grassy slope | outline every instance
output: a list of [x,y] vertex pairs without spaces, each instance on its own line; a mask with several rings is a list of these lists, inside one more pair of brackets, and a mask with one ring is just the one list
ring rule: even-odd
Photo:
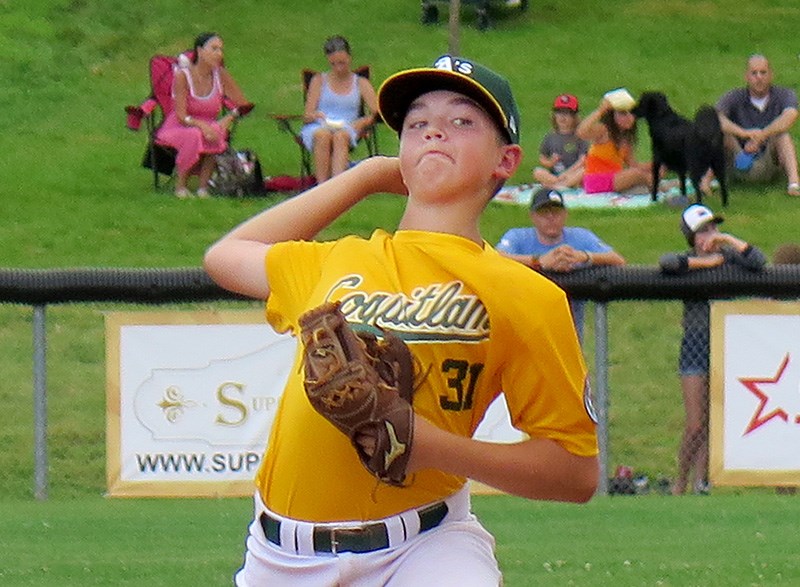
[[[95,5],[83,2],[29,2],[30,17],[6,4],[9,25],[1,33],[11,48],[2,76],[11,88],[3,100],[11,116],[0,123],[0,130],[25,128],[25,132],[3,132],[3,177],[13,177],[17,197],[2,198],[0,213],[15,220],[0,252],[0,263],[11,266],[115,265],[160,266],[196,264],[205,245],[225,228],[262,206],[262,202],[176,202],[149,192],[147,172],[138,167],[143,137],[124,130],[121,106],[137,101],[147,93],[146,60],[156,51],[175,53],[186,46],[197,31],[212,27],[225,34],[229,67],[258,107],[239,127],[236,144],[257,150],[269,175],[295,172],[296,148],[265,116],[270,112],[296,112],[300,106],[299,70],[303,66],[325,64],[318,48],[327,31],[340,31],[352,39],[356,60],[374,64],[376,80],[408,64],[426,63],[447,47],[446,27],[419,27],[415,3],[395,3],[372,7],[353,1],[319,1],[299,20],[294,2],[271,2],[268,10],[259,2],[201,3],[203,16],[187,22],[184,16],[192,3],[159,2],[155,8],[113,1]],[[588,110],[607,88],[625,84],[635,92],[656,87],[666,90],[678,110],[689,113],[740,80],[743,56],[755,49],[769,53],[783,83],[795,85],[797,77],[790,22],[798,10],[789,2],[756,2],[742,7],[733,2],[616,2],[602,3],[540,4],[524,14],[500,19],[496,30],[482,34],[467,26],[462,31],[461,50],[507,73],[517,92],[523,118],[523,144],[529,155],[516,179],[525,182],[540,136],[547,130],[548,106],[554,94],[565,89],[578,94]],[[666,241],[680,246],[666,209],[636,213],[641,222],[618,229],[628,212],[574,213],[575,219],[601,230],[634,262],[650,263]],[[766,209],[740,205],[742,190],[735,192],[736,213],[760,214],[738,225],[740,231],[773,240],[792,236],[784,234],[757,235],[759,221],[785,208],[782,197],[768,198]],[[509,224],[524,221],[524,214],[493,210],[487,217],[486,236],[493,241]],[[393,152],[396,141],[386,131],[381,136],[386,151]],[[379,23],[373,28],[348,23],[355,16]],[[340,232],[352,228],[347,221],[338,226]],[[771,21],[769,29],[750,23]]]
[[[199,30],[218,29],[227,41],[227,64],[258,109],[238,127],[236,143],[259,152],[267,174],[293,173],[296,167],[295,145],[268,119],[268,112],[296,112],[300,107],[299,69],[325,65],[319,47],[329,33],[343,33],[352,40],[356,61],[372,63],[377,80],[407,65],[427,63],[447,48],[447,27],[420,27],[417,3],[369,3],[353,0],[314,0],[303,4],[302,15],[295,1],[163,1],[146,3],[31,0],[24,4],[0,2],[0,40],[6,48],[0,71],[6,87],[0,103],[9,115],[0,119],[0,175],[5,179],[0,210],[3,219],[0,265],[14,267],[128,266],[197,266],[205,246],[225,230],[275,200],[179,201],[151,191],[148,172],[138,166],[145,138],[124,129],[123,105],[137,102],[147,93],[146,60],[155,52],[174,53],[186,47]],[[514,182],[527,181],[540,137],[547,131],[550,100],[562,90],[577,93],[588,111],[606,89],[625,84],[635,92],[657,88],[668,92],[677,110],[688,113],[740,81],[745,55],[760,50],[771,57],[781,83],[796,86],[799,78],[793,32],[800,10],[792,1],[647,2],[618,0],[600,3],[583,0],[574,3],[536,2],[526,14],[499,14],[495,30],[482,34],[471,28],[469,10],[461,38],[461,50],[506,73],[516,90],[523,117],[523,145],[528,155]],[[656,472],[670,471],[682,415],[674,370],[678,305],[623,303],[611,307],[612,452],[614,460]],[[48,310],[51,462],[54,495],[99,494],[103,487],[103,313],[108,306],[76,305]],[[23,496],[30,493],[31,441],[30,309],[0,306],[0,332],[5,343],[0,365],[5,376],[0,399],[7,408],[0,417],[0,440],[10,449],[0,456],[0,483],[4,494]],[[593,228],[634,263],[653,264],[661,251],[682,248],[674,210],[657,207],[638,211],[572,211],[572,222]],[[796,238],[800,209],[778,186],[734,189],[728,226],[771,252],[778,243]],[[350,232],[367,234],[377,225],[392,228],[400,215],[402,201],[380,194],[363,203],[325,232],[327,238]],[[486,238],[495,242],[508,227],[528,222],[523,208],[491,204],[482,224]],[[383,150],[394,153],[396,139],[382,131]]]

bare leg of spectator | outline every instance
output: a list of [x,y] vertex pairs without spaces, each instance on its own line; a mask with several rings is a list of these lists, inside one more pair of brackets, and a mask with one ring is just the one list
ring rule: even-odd
[[201,157],[200,165],[199,180],[198,195],[204,197],[208,195],[208,184],[216,165],[216,159],[215,155],[205,155]]
[[331,169],[331,176],[334,176],[346,170],[349,166],[350,135],[346,132],[338,132],[333,135],[332,146]]
[[616,192],[623,193],[631,191],[639,191],[642,193],[649,193],[652,180],[650,169],[643,166],[625,168],[614,175],[614,189]]
[[708,442],[709,428],[708,418],[709,414],[708,397],[708,386],[706,379],[705,390],[705,396],[706,400],[703,403],[702,414],[703,422],[697,440],[698,449],[695,457],[694,468],[694,489],[695,493],[705,494],[709,492],[708,473],[709,446]]
[[535,182],[539,183],[545,187],[553,187],[557,185],[558,180],[558,176],[552,173],[548,170],[542,167],[536,167],[533,172],[532,176]]
[[783,133],[775,137],[779,161],[786,174],[788,183],[787,193],[792,196],[800,196],[800,177],[798,174],[798,166],[796,149],[792,138],[789,133]]
[[315,175],[318,185],[331,177],[331,162],[332,136],[330,132],[325,130],[315,132],[313,144],[313,148]]
[[683,395],[685,411],[685,425],[679,452],[678,465],[678,476],[673,488],[673,494],[678,495],[685,493],[689,480],[690,473],[694,471],[703,475],[703,482],[707,471],[707,443],[708,439],[707,426],[708,396],[708,383],[707,376],[699,375],[681,376],[681,384]]

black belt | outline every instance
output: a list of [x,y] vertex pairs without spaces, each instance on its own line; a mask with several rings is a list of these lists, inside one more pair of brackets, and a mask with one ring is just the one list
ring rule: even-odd
[[[357,553],[364,553],[388,548],[390,546],[387,525],[382,522],[376,522],[354,527],[332,527],[324,525],[316,526],[313,531],[313,544],[315,552],[330,553],[350,552]],[[439,525],[448,513],[448,505],[444,502],[439,502],[416,511],[420,520],[419,534]],[[266,511],[260,515],[259,520],[268,541],[280,546],[281,542],[280,533],[281,521],[271,516]]]

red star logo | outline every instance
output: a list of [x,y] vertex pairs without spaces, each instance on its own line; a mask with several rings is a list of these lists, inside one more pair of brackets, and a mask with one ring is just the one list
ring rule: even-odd
[[768,422],[774,418],[779,418],[785,422],[788,422],[789,416],[787,412],[781,408],[777,408],[765,414],[764,411],[770,399],[758,386],[762,384],[775,384],[779,382],[789,364],[789,353],[787,353],[783,359],[774,377],[770,378],[738,378],[741,383],[752,393],[758,398],[759,404],[748,425],[744,432],[743,436],[748,434]]

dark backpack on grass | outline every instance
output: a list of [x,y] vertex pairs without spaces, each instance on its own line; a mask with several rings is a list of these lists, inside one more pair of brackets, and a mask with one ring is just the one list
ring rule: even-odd
[[210,192],[215,195],[233,197],[258,196],[264,194],[264,181],[260,162],[256,154],[249,150],[236,151],[229,146],[226,151],[216,156],[216,168],[209,182]]

